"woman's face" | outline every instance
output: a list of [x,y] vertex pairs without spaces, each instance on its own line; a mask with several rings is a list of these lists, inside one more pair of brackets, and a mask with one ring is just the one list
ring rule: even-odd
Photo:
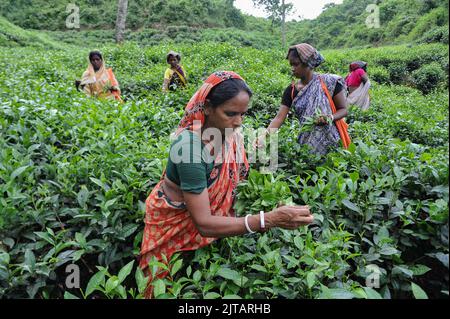
[[295,54],[291,53],[290,53],[288,57],[289,63],[291,66],[291,70],[293,75],[297,78],[305,78],[307,74],[310,70],[311,69],[306,66],[305,66]]
[[90,61],[93,66],[95,71],[99,70],[101,68],[102,64],[102,60],[99,56],[95,55],[91,58],[91,60]]
[[225,136],[225,129],[230,128],[234,130],[238,128],[242,125],[242,121],[244,116],[247,111],[250,100],[249,94],[245,91],[241,91],[240,93],[233,98],[216,107],[208,106],[208,99],[205,111],[207,119],[207,123],[208,127],[213,128],[219,129],[223,137]]
[[178,59],[176,57],[172,56],[170,56],[168,60],[168,63],[172,66],[170,67],[175,67],[178,63]]

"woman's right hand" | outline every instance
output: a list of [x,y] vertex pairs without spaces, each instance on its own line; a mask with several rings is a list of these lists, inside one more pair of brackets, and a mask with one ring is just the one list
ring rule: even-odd
[[257,137],[253,144],[253,149],[260,149],[265,147],[266,133],[267,135],[266,131],[265,133]]
[[314,218],[309,209],[309,206],[281,206],[277,208],[266,214],[265,218],[266,222],[268,228],[276,227],[280,227],[286,229],[293,230],[298,228],[309,224],[313,222]]

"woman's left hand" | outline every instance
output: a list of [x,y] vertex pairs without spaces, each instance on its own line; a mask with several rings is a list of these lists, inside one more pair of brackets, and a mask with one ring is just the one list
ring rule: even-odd
[[332,115],[321,115],[323,116],[319,116],[316,120],[316,125],[321,125],[319,126],[326,125],[331,125],[333,121]]

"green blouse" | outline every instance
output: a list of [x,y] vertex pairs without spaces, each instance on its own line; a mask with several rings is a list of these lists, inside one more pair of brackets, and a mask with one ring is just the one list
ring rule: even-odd
[[191,193],[199,194],[213,182],[217,175],[211,178],[211,173],[214,168],[214,159],[206,149],[204,150],[205,145],[197,134],[189,130],[184,130],[171,145],[166,171],[167,177],[184,191]]

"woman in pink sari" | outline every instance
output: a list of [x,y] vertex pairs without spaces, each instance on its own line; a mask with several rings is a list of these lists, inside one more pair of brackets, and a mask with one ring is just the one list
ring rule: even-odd
[[357,61],[350,64],[349,69],[350,73],[345,79],[349,94],[347,98],[348,103],[359,106],[363,110],[367,110],[370,105],[370,99],[369,94],[370,82],[367,75],[366,71],[367,63],[361,61]]

